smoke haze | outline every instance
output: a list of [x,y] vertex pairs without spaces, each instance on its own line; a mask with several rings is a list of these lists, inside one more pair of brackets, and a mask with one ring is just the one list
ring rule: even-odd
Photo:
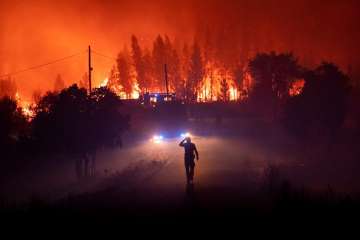
[[[226,60],[232,61],[259,51],[292,51],[300,58],[300,62],[306,66],[313,66],[324,60],[335,62],[346,72],[350,64],[354,70],[360,67],[360,53],[358,45],[360,38],[358,27],[360,20],[360,2],[355,0],[334,1],[310,1],[261,0],[251,1],[242,0],[202,1],[145,1],[139,0],[121,1],[31,1],[1,0],[0,8],[0,75],[9,73],[69,55],[82,52],[79,56],[53,65],[13,76],[16,80],[20,93],[29,100],[34,90],[47,90],[52,89],[56,76],[60,73],[67,84],[78,82],[87,70],[86,48],[90,44],[93,49],[115,58],[126,43],[129,47],[131,33],[137,35],[142,46],[151,48],[153,39],[159,34],[166,34],[176,43],[191,42],[195,37],[203,42],[209,41]],[[93,60],[95,85],[101,82],[107,75],[115,60],[94,56]]]

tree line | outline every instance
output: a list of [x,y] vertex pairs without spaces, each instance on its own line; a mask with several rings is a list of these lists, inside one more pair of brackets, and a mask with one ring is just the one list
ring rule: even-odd
[[[81,159],[92,159],[96,153],[96,149],[121,145],[121,136],[128,127],[130,119],[122,114],[120,98],[113,89],[113,79],[109,79],[110,83],[107,87],[96,88],[89,95],[85,89],[74,85],[64,89],[63,80],[58,75],[56,83],[57,89],[42,96],[38,96],[38,100],[34,109],[35,115],[30,121],[24,115],[16,100],[12,97],[14,85],[7,82],[7,92],[3,93],[0,103],[0,143],[4,151],[3,155],[19,152],[29,153],[33,151],[54,153],[53,152],[70,154]],[[239,103],[246,105],[262,119],[269,119],[273,121],[280,121],[289,132],[297,136],[306,136],[315,131],[332,136],[342,127],[349,110],[349,105],[354,104],[348,101],[356,91],[351,88],[349,77],[340,70],[335,64],[324,62],[313,69],[308,69],[300,65],[297,58],[292,53],[260,53],[250,59],[245,67],[253,82],[246,100]],[[201,81],[203,64],[199,45],[194,44],[191,63],[189,67],[189,77],[192,83],[171,83],[172,88],[180,87],[184,92],[186,98],[192,101],[196,98],[196,91],[198,91],[198,81]],[[152,74],[162,75],[162,69],[146,70],[145,60],[150,58],[149,52],[141,50],[135,37],[132,37],[132,56],[138,68],[139,87],[147,91],[157,83],[146,79]],[[162,50],[169,49],[170,42],[159,37],[154,45],[153,55],[168,56]],[[129,79],[129,72],[124,70],[130,67],[123,63],[130,55],[125,56],[126,49],[119,56],[118,61],[121,68],[125,73],[119,75],[119,79]],[[228,100],[229,83],[223,79],[220,84],[220,100],[224,101]],[[290,95],[294,82],[300,80],[304,81],[304,85],[296,95]],[[243,79],[245,73],[241,68],[234,74]],[[176,74],[169,65],[169,74]],[[176,56],[176,52],[172,50],[172,56]],[[179,82],[183,78],[179,75]],[[118,81],[115,85],[122,84]]]
[[126,46],[119,52],[116,63],[110,71],[108,86],[115,91],[121,90],[128,98],[134,90],[135,85],[139,88],[141,93],[152,92],[166,92],[165,73],[165,67],[167,70],[168,86],[170,91],[176,93],[179,98],[192,102],[196,101],[200,91],[201,85],[206,74],[206,68],[203,53],[200,45],[196,40],[191,44],[180,44],[172,42],[168,36],[163,37],[159,35],[154,41],[151,49],[141,46],[137,37],[133,35],[131,38],[131,49],[129,50]]
[[121,136],[129,127],[130,118],[122,113],[121,102],[120,98],[113,92],[106,88],[95,88],[89,95],[86,89],[80,88],[76,84],[59,91],[49,91],[40,98],[33,110],[36,113],[32,119],[27,119],[21,108],[16,100],[8,96],[1,98],[0,103],[0,144],[2,148],[2,159],[28,158],[30,156],[53,154],[61,154],[69,156],[76,159],[78,176],[82,176],[94,174],[94,169],[90,168],[95,164],[96,153],[98,149],[109,147],[118,147],[122,145]]
[[[272,87],[276,88],[277,96],[283,99],[287,98],[293,83],[297,80],[303,80],[306,69],[300,65],[298,60],[292,53],[276,53],[272,52],[253,55],[248,51],[244,53],[238,49],[226,49],[221,50],[204,40],[199,41],[195,39],[192,43],[180,43],[176,39],[172,42],[168,36],[158,36],[154,41],[151,48],[142,45],[134,34],[131,38],[130,50],[126,45],[118,54],[116,63],[110,71],[108,84],[109,88],[118,93],[122,91],[128,99],[134,90],[139,89],[141,93],[152,92],[166,92],[165,75],[165,66],[170,92],[176,93],[177,97],[188,102],[205,101],[219,101],[242,100],[248,98],[251,91],[255,94],[260,86],[266,84],[266,79],[260,76],[258,68],[267,68],[266,72],[261,73],[267,75],[275,74]],[[85,87],[86,81],[82,80],[80,85]]]

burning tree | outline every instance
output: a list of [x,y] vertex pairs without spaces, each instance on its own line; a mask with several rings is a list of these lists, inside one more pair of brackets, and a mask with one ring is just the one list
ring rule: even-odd
[[131,75],[130,56],[128,51],[126,47],[124,47],[123,51],[120,52],[117,59],[117,66],[119,73],[119,82],[121,86],[122,86],[127,98],[130,98],[131,94],[133,90],[132,78]]
[[220,87],[219,100],[221,101],[225,101],[223,102],[229,101],[229,85],[226,79],[224,78],[220,83]]
[[169,65],[169,70],[170,86],[173,91],[179,95],[177,96],[182,96],[182,94],[184,91],[184,82],[181,75],[181,66],[180,59],[176,50],[174,49],[172,52],[171,61]]
[[132,56],[133,62],[137,75],[137,79],[136,77],[141,92],[143,93],[148,91],[149,89],[149,83],[147,80],[146,75],[146,71],[144,59],[141,47],[140,46],[137,39],[133,34],[131,38]]
[[[243,93],[242,95],[244,88],[244,80],[245,74],[244,67],[242,65],[238,65],[235,70],[234,75],[234,84],[236,88],[238,93],[239,93],[237,97],[236,95],[236,98],[240,98],[241,100]],[[240,97],[239,95],[240,93]]]
[[156,39],[153,45],[153,50],[152,54],[154,70],[154,87],[158,90],[164,90],[165,81],[164,80],[164,66],[166,63],[166,53],[165,44],[163,38],[159,35]]
[[154,87],[153,74],[154,71],[153,66],[152,57],[150,51],[147,49],[145,49],[143,59],[145,76],[144,83],[146,83],[146,86],[145,84],[147,91],[149,91]]
[[107,81],[106,86],[111,90],[114,92],[118,93],[120,90],[119,81],[119,77],[118,72],[116,66],[113,66],[110,71],[110,73],[107,79]]
[[[230,100],[235,100],[239,98],[238,94],[242,92],[243,88],[249,89],[248,84],[242,82],[247,80],[244,68],[238,69],[233,67],[231,63],[236,53],[222,55],[223,58],[230,54],[232,59],[223,64],[217,57],[213,41],[207,42],[205,48],[206,52],[203,53],[198,41],[195,41],[190,49],[185,42],[180,53],[179,46],[173,44],[168,36],[164,36],[158,35],[154,41],[151,50],[141,47],[137,38],[133,35],[131,38],[131,63],[128,67],[130,61],[123,50],[119,55],[117,63],[117,77],[121,83],[111,83],[112,69],[110,76],[105,85],[113,89],[110,85],[122,86],[122,89],[114,90],[119,94],[125,92],[126,98],[130,98],[130,87],[132,91],[131,97],[135,96],[134,92],[138,87],[141,93],[165,91],[165,74],[167,75],[167,80],[169,90],[175,92],[177,97],[185,100],[189,102],[214,100],[219,99],[220,87],[223,78],[227,79],[229,85],[229,92]],[[243,99],[246,94],[243,94],[241,99]],[[167,72],[165,72],[165,65]]]
[[197,97],[200,89],[200,85],[204,75],[203,63],[202,60],[200,47],[197,43],[196,40],[193,45],[192,52],[192,54],[190,60],[188,75],[186,83],[186,97],[187,101],[189,101],[193,102],[197,100]]
[[[183,47],[182,52],[180,59],[181,69],[182,83],[181,81],[183,91],[180,94],[184,100],[185,98],[186,100],[187,92],[187,86],[189,69],[190,55],[190,51],[188,45],[185,43]],[[179,95],[178,92],[177,94]]]

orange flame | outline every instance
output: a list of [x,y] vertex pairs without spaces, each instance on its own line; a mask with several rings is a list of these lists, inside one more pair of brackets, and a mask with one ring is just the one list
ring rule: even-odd
[[291,96],[295,96],[301,94],[302,91],[305,85],[305,80],[303,79],[298,80],[294,81],[290,89],[289,90],[289,95]]
[[21,109],[23,114],[30,120],[35,116],[35,112],[34,109],[36,106],[36,104],[35,103],[22,100],[19,93],[17,92],[16,91],[15,98],[18,105]]

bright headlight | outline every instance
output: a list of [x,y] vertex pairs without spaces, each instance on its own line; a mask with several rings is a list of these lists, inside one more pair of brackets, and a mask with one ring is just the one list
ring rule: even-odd
[[191,134],[188,132],[184,133],[183,134],[182,132],[181,137],[185,138],[186,137],[191,137]]
[[155,143],[159,143],[163,140],[163,136],[161,135],[154,135],[152,139],[153,142]]

